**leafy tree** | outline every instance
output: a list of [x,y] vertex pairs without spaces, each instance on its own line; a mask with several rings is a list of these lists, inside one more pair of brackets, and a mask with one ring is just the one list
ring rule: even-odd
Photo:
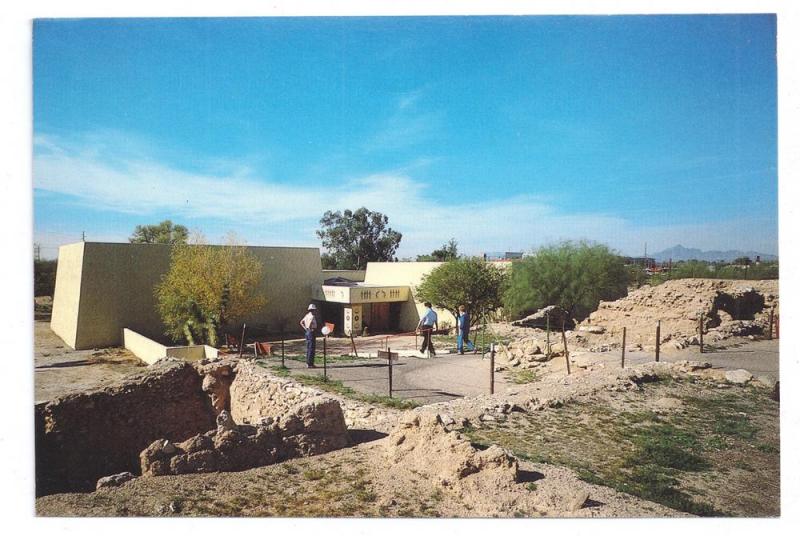
[[752,260],[748,257],[746,256],[742,256],[744,257],[739,257],[734,260],[732,264],[737,265],[744,266],[748,266],[752,264]]
[[186,244],[188,237],[188,229],[182,225],[175,225],[169,220],[165,220],[160,223],[155,225],[137,225],[133,234],[129,239],[129,243],[168,244]]
[[459,305],[463,305],[474,319],[479,320],[502,306],[502,298],[507,282],[507,275],[504,270],[477,258],[459,258],[447,262],[435,268],[424,277],[416,290],[416,300],[427,301],[438,307],[448,310],[456,316]]
[[267,299],[257,293],[263,269],[260,261],[243,246],[236,244],[232,239],[227,246],[210,246],[200,238],[192,244],[177,244],[172,251],[170,268],[155,289],[160,315],[167,328],[166,334],[174,340],[185,340],[190,344],[207,344],[219,347],[221,330],[240,321],[262,307]]
[[433,251],[430,255],[419,255],[416,259],[418,262],[423,261],[432,261],[445,262],[458,258],[458,242],[452,237],[448,242],[438,249]]
[[365,269],[368,261],[392,261],[403,234],[387,227],[388,217],[379,212],[373,212],[363,207],[354,212],[348,209],[343,212],[326,211],[320,221],[321,229],[316,232],[327,252],[323,257],[323,267],[327,269]]
[[549,305],[557,305],[569,312],[572,317],[581,320],[595,310],[601,300],[615,300],[626,295],[630,275],[620,258],[604,245],[582,242],[567,242],[540,248],[531,256],[515,262],[512,267],[510,285],[505,295],[505,306],[512,314],[522,316]]

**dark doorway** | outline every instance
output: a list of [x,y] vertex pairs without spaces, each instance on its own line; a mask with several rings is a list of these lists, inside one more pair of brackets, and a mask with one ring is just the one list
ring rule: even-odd
[[371,306],[371,315],[370,330],[375,333],[385,332],[389,330],[389,320],[390,316],[389,311],[389,303],[373,303]]

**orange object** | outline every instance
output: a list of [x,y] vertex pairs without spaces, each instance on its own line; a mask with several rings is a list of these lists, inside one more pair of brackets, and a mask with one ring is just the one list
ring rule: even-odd
[[327,323],[326,321],[325,325],[328,329],[330,333],[333,333],[334,331],[335,325],[332,323]]
[[256,342],[255,345],[256,355],[261,354],[269,356],[272,355],[272,344],[265,342]]

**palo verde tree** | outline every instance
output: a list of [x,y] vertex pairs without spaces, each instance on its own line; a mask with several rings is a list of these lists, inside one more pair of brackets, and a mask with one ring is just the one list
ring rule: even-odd
[[267,299],[258,291],[263,269],[259,260],[231,238],[227,246],[210,246],[200,236],[190,244],[178,244],[173,247],[170,268],[155,289],[160,315],[167,328],[166,334],[174,340],[185,340],[190,344],[208,344],[215,347],[220,346],[220,335],[223,328],[235,324],[262,307]]
[[621,258],[604,245],[585,242],[565,242],[540,248],[532,255],[513,263],[509,287],[505,293],[504,306],[513,316],[522,316],[549,305],[557,305],[565,310],[574,318],[582,320],[598,307],[600,300],[616,300],[626,295],[630,275]]
[[182,225],[175,225],[169,220],[165,220],[155,225],[137,225],[132,236],[128,238],[130,243],[167,244],[186,244],[188,237],[188,229]]
[[466,309],[475,320],[482,320],[489,314],[502,307],[502,298],[508,277],[504,270],[477,258],[460,258],[443,263],[427,274],[416,289],[416,300],[431,302],[434,306],[448,310],[456,317],[459,305],[464,305]]
[[448,242],[440,247],[440,248],[433,251],[428,255],[418,255],[416,259],[418,262],[423,261],[432,261],[445,262],[458,258],[458,244],[455,238],[451,238]]
[[316,232],[327,252],[323,256],[323,269],[347,269],[364,270],[369,261],[392,261],[403,234],[388,227],[388,217],[379,212],[374,212],[362,207],[354,211],[326,211],[320,221],[321,228]]

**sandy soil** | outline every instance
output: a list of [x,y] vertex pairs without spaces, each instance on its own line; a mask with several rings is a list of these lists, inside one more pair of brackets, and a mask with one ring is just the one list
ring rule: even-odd
[[124,348],[110,348],[99,350],[72,351],[50,328],[49,321],[37,319],[34,323],[34,391],[36,403],[46,401],[74,391],[79,391],[110,384],[132,372],[139,370],[145,364]]

